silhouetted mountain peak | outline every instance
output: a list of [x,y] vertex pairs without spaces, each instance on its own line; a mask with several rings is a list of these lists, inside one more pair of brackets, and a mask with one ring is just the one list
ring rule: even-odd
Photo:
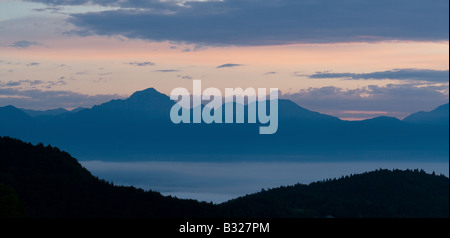
[[442,105],[433,110],[434,111],[443,111],[448,113],[449,111],[449,103]]
[[[133,93],[130,97],[126,99],[122,99],[112,100],[106,103],[99,105],[93,107],[92,110],[96,112],[105,111],[119,115],[132,117],[137,112],[143,112],[155,116],[167,115],[171,107],[174,103],[168,96],[159,92],[153,88],[149,88],[144,90]],[[86,113],[90,113],[83,109],[81,112]]]
[[20,126],[23,128],[25,127],[24,123],[26,123],[30,122],[31,118],[28,114],[17,108],[13,106],[9,105],[10,106],[0,107],[0,124],[5,127],[7,127],[3,129],[13,128],[13,126]]
[[440,125],[449,125],[449,103],[442,105],[429,112],[419,111],[421,112],[414,113],[405,118],[403,121],[416,124]]
[[129,98],[129,100],[136,101],[142,101],[161,100],[168,100],[169,98],[168,96],[157,91],[157,90],[153,88],[149,88],[144,90],[134,92]]
[[24,117],[28,117],[30,116],[21,110],[13,106],[9,105],[8,106],[0,107],[0,117],[6,117],[17,116]]
[[7,111],[18,110],[20,110],[15,107],[11,105],[6,105],[8,106],[0,107],[0,110]]

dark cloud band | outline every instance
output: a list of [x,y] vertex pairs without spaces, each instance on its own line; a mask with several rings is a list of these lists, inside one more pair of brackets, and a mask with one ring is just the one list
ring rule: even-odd
[[304,1],[282,0],[273,1],[255,0],[233,0],[198,2],[167,1],[107,0],[32,0],[53,5],[81,5],[90,2],[105,6],[118,6],[118,10],[77,14],[71,14],[70,22],[79,27],[79,34],[117,35],[154,41],[172,41],[214,45],[262,45],[285,44],[300,42],[309,43],[348,42],[370,42],[386,40],[441,41],[449,41],[449,0],[381,0],[377,1],[369,0],[326,0]]
[[338,78],[354,80],[358,80],[362,79],[366,80],[371,79],[380,80],[384,79],[405,80],[423,81],[447,83],[449,82],[449,70],[440,70],[418,69],[393,69],[395,70],[382,71],[367,73],[358,74],[356,73],[340,73],[320,72],[310,75],[298,75],[301,76],[306,76],[310,78]]

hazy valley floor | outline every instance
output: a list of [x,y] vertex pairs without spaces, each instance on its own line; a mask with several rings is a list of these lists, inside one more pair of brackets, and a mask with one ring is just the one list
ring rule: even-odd
[[113,182],[118,185],[128,185],[160,192],[164,195],[170,195],[182,198],[187,198],[217,203],[221,203],[233,198],[257,192],[264,189],[301,183],[305,184],[330,178],[338,178],[342,176],[380,169],[422,169],[429,173],[443,174],[449,177],[449,162],[443,162],[334,162],[315,163],[311,162],[182,162],[172,161],[124,162],[80,161],[81,164],[98,177]]

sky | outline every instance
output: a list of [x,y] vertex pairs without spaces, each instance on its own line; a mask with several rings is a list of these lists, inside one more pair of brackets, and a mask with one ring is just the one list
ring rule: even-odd
[[13,105],[17,107],[41,110],[61,107],[65,108],[88,107],[118,98],[126,98],[134,92],[152,87],[168,95],[174,88],[183,87],[192,91],[192,79],[201,79],[203,88],[214,87],[223,91],[227,87],[278,88],[281,92],[280,98],[289,99],[308,109],[336,116],[350,121],[381,116],[405,117],[411,113],[423,110],[428,111],[449,101],[449,0],[339,0],[229,0],[217,1],[147,0],[34,0],[24,1],[0,0],[0,106]]

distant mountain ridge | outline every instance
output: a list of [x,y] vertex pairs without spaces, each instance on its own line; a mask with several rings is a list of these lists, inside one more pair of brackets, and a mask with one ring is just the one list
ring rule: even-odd
[[22,108],[20,109],[29,115],[33,117],[40,116],[44,116],[48,115],[53,116],[65,113],[68,113],[69,111],[63,108],[52,109],[48,110],[40,111],[39,110],[23,109]]
[[[442,160],[448,156],[448,130],[440,129],[446,125],[423,123],[411,123],[410,119],[400,120],[388,117],[380,117],[362,121],[343,121],[335,117],[308,110],[288,100],[279,100],[279,120],[278,133],[271,135],[258,135],[259,124],[173,124],[169,116],[170,110],[175,102],[165,95],[152,88],[133,93],[128,99],[113,100],[87,109],[74,112],[33,117],[14,107],[10,106],[0,108],[0,136],[10,136],[35,143],[42,142],[60,147],[83,159],[124,160],[145,160],[165,157],[179,158],[187,155],[191,159],[226,157],[246,160],[248,156],[263,155],[263,158],[274,159],[281,157],[308,160],[324,159],[337,160],[352,160],[357,158],[366,160],[396,157],[406,159]],[[440,116],[445,109],[444,105],[438,111]]]
[[415,113],[412,114],[405,118],[404,119],[403,121],[416,124],[441,125],[439,126],[449,126],[449,103],[442,105],[429,112],[425,112],[423,111]]

